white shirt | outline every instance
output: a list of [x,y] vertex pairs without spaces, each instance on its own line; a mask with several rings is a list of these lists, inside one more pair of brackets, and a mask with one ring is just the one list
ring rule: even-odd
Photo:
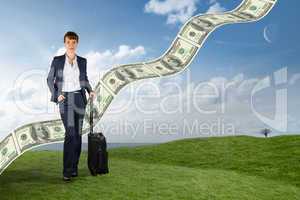
[[79,90],[81,89],[79,80],[79,76],[80,74],[78,65],[77,61],[77,57],[75,54],[75,58],[73,61],[73,66],[69,63],[67,55],[64,56],[66,56],[65,61],[63,72],[63,76],[62,91],[64,92],[68,92],[72,91]]

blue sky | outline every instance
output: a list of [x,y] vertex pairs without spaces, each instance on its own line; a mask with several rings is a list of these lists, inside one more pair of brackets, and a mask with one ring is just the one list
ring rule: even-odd
[[[61,0],[45,1],[30,0],[26,1],[2,1],[0,11],[0,23],[1,27],[0,38],[0,67],[3,71],[1,75],[1,87],[5,92],[1,99],[7,105],[1,109],[2,117],[0,118],[1,124],[7,124],[0,129],[0,137],[4,136],[15,127],[36,119],[36,115],[18,114],[14,109],[14,114],[6,108],[15,108],[8,96],[14,94],[15,81],[28,70],[39,70],[47,74],[52,57],[63,52],[63,36],[66,31],[72,30],[79,34],[78,54],[88,58],[91,80],[95,83],[97,79],[93,71],[102,74],[116,63],[124,63],[145,61],[159,56],[165,52],[177,34],[186,19],[196,14],[205,13],[210,9],[225,11],[232,10],[243,1],[239,0],[226,1],[222,0],[139,0],[81,1]],[[205,81],[233,80],[240,78],[244,81],[244,85],[250,82],[254,83],[266,76],[272,76],[274,72],[286,67],[289,80],[293,79],[293,84],[288,84],[288,102],[289,128],[285,133],[297,133],[300,129],[299,100],[299,89],[300,81],[299,76],[300,70],[299,65],[300,61],[299,54],[300,50],[299,27],[297,23],[299,19],[298,9],[300,6],[300,2],[278,0],[278,2],[270,13],[264,18],[258,22],[226,25],[217,29],[210,35],[189,67],[187,72],[173,78],[184,86],[188,72],[191,76],[191,81],[196,84]],[[249,121],[245,120],[243,124],[234,116],[238,113],[246,118],[241,108],[232,115],[228,106],[229,112],[222,115],[230,118],[236,125],[239,134],[252,131],[256,133],[264,124],[256,121],[260,125],[254,128],[248,127]],[[29,83],[28,102],[33,102],[34,95],[40,88],[35,86],[45,84],[45,76],[32,78],[33,85]],[[270,90],[262,95],[261,112],[265,112],[275,93]],[[174,139],[171,135],[159,137],[136,136],[136,141],[158,141]],[[118,105],[129,91],[123,91],[111,107]],[[129,137],[123,136],[110,136],[115,140],[130,141]],[[48,119],[50,115],[43,113],[38,114],[40,119]],[[161,123],[172,118],[168,115],[162,115]],[[109,115],[103,119],[103,124],[109,123]],[[202,115],[203,118],[216,119],[219,115],[206,117]],[[164,80],[158,83],[163,88],[164,81],[170,81],[174,79]],[[264,29],[267,29],[267,39],[263,36]],[[57,110],[50,116],[57,117]],[[248,103],[249,98],[241,100]],[[186,118],[193,119],[192,115]],[[171,20],[172,15],[176,20]],[[134,109],[132,113],[138,113]],[[250,110],[246,111],[250,116]],[[118,119],[117,114],[113,118]]]

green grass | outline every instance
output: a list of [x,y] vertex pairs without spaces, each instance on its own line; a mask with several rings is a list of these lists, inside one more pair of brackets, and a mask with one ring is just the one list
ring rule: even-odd
[[61,180],[62,174],[62,152],[56,151],[29,151],[12,163],[0,177],[0,199],[79,199],[142,199],[165,200],[184,199],[188,200],[195,199],[199,200],[216,199],[225,200],[240,199],[244,200],[285,199],[300,199],[300,136],[293,135],[289,136],[279,136],[265,139],[246,136],[215,137],[178,140],[161,144],[133,147],[122,147],[109,149],[109,161],[110,173],[105,175],[96,177],[90,176],[87,166],[87,154],[84,150],[81,155],[79,176],[70,183],[66,183]]

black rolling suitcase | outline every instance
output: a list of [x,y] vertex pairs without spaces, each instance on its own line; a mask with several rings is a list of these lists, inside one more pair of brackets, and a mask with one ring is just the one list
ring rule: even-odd
[[91,175],[95,176],[98,174],[105,174],[109,172],[108,167],[108,156],[106,140],[105,136],[100,132],[93,133],[93,128],[93,100],[91,100],[90,109],[90,131],[88,134],[88,167],[90,171]]

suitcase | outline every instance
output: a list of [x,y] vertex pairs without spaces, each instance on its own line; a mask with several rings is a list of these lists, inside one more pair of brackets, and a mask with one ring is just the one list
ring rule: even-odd
[[88,134],[88,159],[87,161],[89,170],[91,174],[91,175],[96,176],[99,174],[104,174],[109,173],[108,164],[108,156],[106,139],[102,132],[93,132],[93,101],[91,98],[90,109],[90,116],[89,120],[90,124],[90,131]]

